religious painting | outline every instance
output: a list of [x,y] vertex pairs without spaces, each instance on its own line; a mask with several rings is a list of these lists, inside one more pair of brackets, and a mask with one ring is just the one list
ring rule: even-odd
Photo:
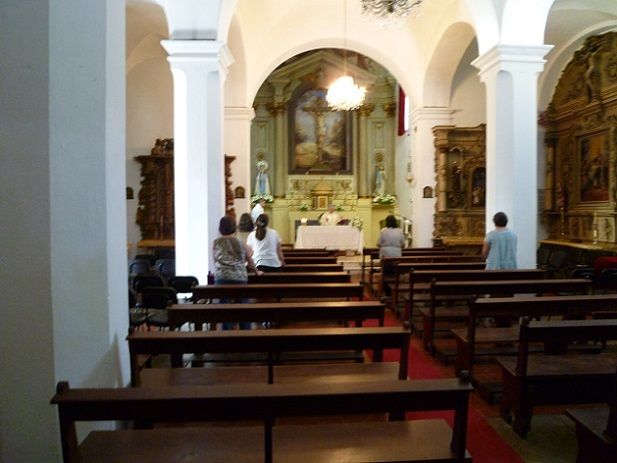
[[350,140],[351,120],[350,113],[345,111],[334,111],[330,109],[325,99],[326,90],[310,88],[302,92],[291,102],[290,115],[290,151],[289,174],[305,173],[312,174],[333,174],[337,173],[348,174],[352,173],[351,161],[352,157]]
[[580,182],[579,189],[581,202],[609,201],[609,153],[608,136],[606,132],[583,136],[579,138],[579,148]]

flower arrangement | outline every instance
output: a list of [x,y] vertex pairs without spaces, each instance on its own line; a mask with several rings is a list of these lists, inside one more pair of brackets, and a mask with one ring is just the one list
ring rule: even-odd
[[269,194],[256,194],[252,196],[251,197],[251,203],[257,203],[260,199],[264,199],[265,200],[267,204],[271,204],[275,201],[274,200],[273,196]]
[[396,204],[397,200],[395,196],[387,194],[386,195],[382,195],[376,196],[373,198],[372,203],[376,205],[392,205]]
[[350,225],[358,229],[358,230],[362,230],[363,228],[363,222],[361,218],[357,216],[351,220]]
[[299,210],[302,211],[307,211],[309,210],[309,206],[306,202],[302,202],[299,206]]

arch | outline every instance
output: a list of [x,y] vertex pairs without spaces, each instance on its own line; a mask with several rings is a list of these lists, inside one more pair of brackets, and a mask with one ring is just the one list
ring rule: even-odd
[[448,107],[450,103],[450,90],[453,77],[462,57],[475,36],[473,28],[467,23],[459,22],[451,25],[441,36],[441,39],[434,51],[429,62],[425,75],[422,99],[422,105],[427,106]]
[[505,2],[502,23],[501,43],[512,45],[544,45],[544,33],[547,21],[548,15],[552,5],[555,0],[518,0],[515,2]]

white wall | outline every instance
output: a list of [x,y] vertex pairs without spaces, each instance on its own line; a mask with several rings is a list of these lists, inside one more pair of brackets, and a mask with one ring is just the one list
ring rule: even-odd
[[0,374],[1,400],[0,462],[59,462],[59,436],[57,432],[57,411],[49,403],[57,380],[68,380],[74,387],[124,385],[128,380],[128,354],[124,338],[128,327],[124,192],[125,125],[124,110],[124,0],[59,0],[52,2],[8,0],[0,4],[0,21],[3,43],[1,62],[3,89],[0,96],[4,114],[11,114],[0,124],[3,143],[0,172],[2,224],[0,266],[2,305],[0,312]]
[[451,108],[454,112],[453,117],[453,124],[459,127],[473,127],[486,122],[486,94],[485,89],[478,76],[478,70],[469,63],[478,56],[477,43],[475,39],[466,50],[455,73],[452,83],[451,94]]
[[126,122],[126,155],[127,186],[133,187],[135,199],[126,201],[127,209],[127,240],[131,245],[129,252],[129,257],[135,254],[136,250],[135,246],[141,238],[139,227],[135,222],[138,203],[138,196],[141,185],[140,165],[133,157],[149,154],[157,138],[173,138],[173,86],[170,68],[166,58],[166,52],[159,46],[158,56],[151,58],[151,50],[148,55],[149,59],[141,61],[137,53],[132,54],[132,59],[138,62],[129,72],[126,78]]

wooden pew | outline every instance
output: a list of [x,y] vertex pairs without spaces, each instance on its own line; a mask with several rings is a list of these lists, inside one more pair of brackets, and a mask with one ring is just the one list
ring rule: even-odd
[[287,273],[292,272],[344,272],[344,264],[286,264],[286,265],[282,267],[282,271]]
[[324,250],[314,249],[283,249],[284,256],[293,257],[312,257],[335,256],[337,251],[322,249]]
[[[437,320],[444,321],[466,322],[469,314],[467,303],[470,299],[483,295],[501,296],[519,294],[556,294],[561,292],[571,294],[575,293],[588,294],[592,288],[592,282],[587,279],[538,279],[534,280],[497,280],[489,281],[485,280],[467,281],[432,281],[429,290],[429,307],[420,309],[423,321],[423,331],[422,336],[424,348],[435,355],[437,351],[434,341]],[[444,296],[451,303],[453,297],[465,303],[465,306],[449,307],[443,307]]]
[[[617,339],[617,320],[571,320],[530,322],[526,319],[520,326],[518,357],[496,357],[502,371],[503,393],[500,408],[500,415],[508,422],[512,421],[513,430],[524,439],[530,430],[534,404],[553,404],[609,402],[614,386],[614,379],[617,362],[617,354],[611,353],[566,355],[567,344],[578,342],[593,342],[613,340]],[[529,355],[531,343],[544,343],[548,354]]]
[[355,321],[357,326],[361,326],[363,321],[369,319],[375,319],[379,320],[379,326],[383,326],[385,307],[380,301],[322,301],[320,302],[289,302],[267,303],[189,304],[174,304],[167,309],[169,324],[172,329],[181,326],[186,323],[193,323],[200,325],[205,323],[244,322],[268,322],[280,326],[290,322],[309,321]]
[[[438,281],[497,280],[501,279],[508,280],[525,280],[545,278],[546,272],[540,269],[495,270],[477,269],[445,269],[423,270],[416,267],[409,268],[409,264],[396,264],[395,269],[395,279],[392,285],[392,308],[396,309],[402,293],[406,293],[405,307],[403,318],[411,323],[413,315],[412,311],[414,302],[428,302],[430,284],[433,280]],[[407,269],[408,277],[406,283],[401,277]]]
[[337,264],[337,256],[291,256],[289,257],[285,257],[285,264]]
[[[311,384],[240,384],[177,388],[71,389],[67,382],[60,382],[51,403],[57,405],[64,463],[92,463],[104,461],[120,461],[124,463],[185,462],[188,455],[195,461],[259,463],[286,462],[301,462],[339,463],[343,451],[348,462],[436,461],[445,462],[471,462],[471,456],[465,450],[469,394],[472,389],[468,382],[456,379],[393,381],[375,383]],[[453,430],[443,419],[424,419],[408,421],[364,421],[293,425],[274,424],[276,418],[290,416],[399,412],[408,410],[420,411],[441,410],[454,410]],[[151,429],[132,429],[90,432],[80,445],[77,439],[75,422],[105,420],[123,421],[182,422],[244,420],[263,420],[262,426],[242,426],[162,427]]]
[[612,462],[617,461],[617,375],[615,375],[615,387],[613,390],[613,398],[610,406],[594,408],[566,409],[566,415],[573,420],[576,426],[576,433],[578,446],[577,463],[585,463]]
[[297,329],[181,332],[175,331],[145,332],[133,331],[127,336],[131,366],[131,384],[136,387],[139,383],[139,374],[142,367],[140,357],[158,354],[168,354],[172,356],[172,367],[182,367],[182,354],[241,353],[261,353],[266,355],[259,359],[268,366],[268,382],[272,383],[274,372],[273,368],[283,353],[308,352],[317,350],[326,351],[373,350],[374,361],[382,361],[382,349],[398,349],[400,353],[399,378],[406,379],[410,332],[402,327],[378,327],[376,328],[313,328]]
[[332,298],[363,299],[363,285],[359,283],[311,283],[279,284],[272,283],[268,284],[215,285],[201,285],[193,288],[192,299],[194,303],[204,300],[227,298],[243,298],[274,299],[278,301],[284,298]]
[[[518,319],[522,317],[538,318],[543,317],[584,317],[592,315],[596,310],[608,310],[617,308],[617,294],[607,295],[578,295],[531,297],[481,298],[469,300],[469,314],[466,328],[455,329],[451,330],[457,342],[457,355],[455,363],[455,370],[459,372],[469,371],[472,379],[479,392],[487,401],[492,402],[493,394],[501,391],[501,385],[496,387],[492,384],[476,382],[473,376],[473,367],[474,359],[479,356],[514,355],[518,352],[516,345],[519,335],[519,327],[517,322],[514,326],[501,328],[495,327],[487,328],[478,326],[478,319],[490,317],[495,318]],[[532,353],[535,348],[531,347]]]
[[483,263],[486,261],[480,256],[465,256],[457,254],[448,254],[444,252],[443,254],[420,255],[397,257],[386,257],[380,260],[380,265],[381,269],[380,276],[380,283],[379,296],[383,295],[385,286],[395,280],[395,266],[402,264],[440,263]]
[[260,275],[252,274],[248,274],[248,283],[253,284],[276,283],[276,284],[285,283],[351,283],[351,275],[346,272],[289,272],[284,271],[280,272],[267,272]]
[[[414,257],[437,256],[462,256],[464,253],[457,251],[449,251],[444,248],[404,248],[402,251],[404,257]],[[381,263],[379,255],[379,248],[367,248],[371,251],[367,251],[366,254],[369,258],[368,270],[369,276],[369,287],[373,290],[373,274],[381,272]],[[365,257],[363,254],[363,267],[365,262]]]

